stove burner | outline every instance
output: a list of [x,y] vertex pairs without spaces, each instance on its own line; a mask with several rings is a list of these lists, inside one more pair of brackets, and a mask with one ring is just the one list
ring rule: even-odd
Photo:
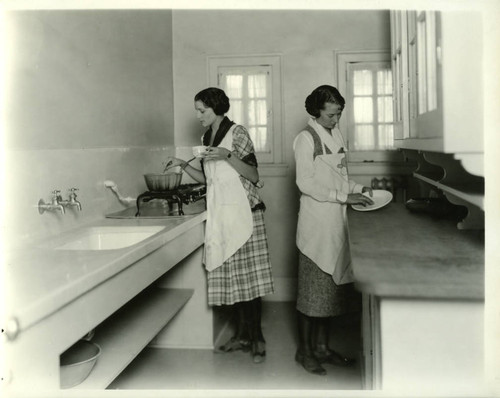
[[155,199],[162,199],[167,201],[170,209],[173,209],[173,204],[177,204],[178,210],[177,209],[179,215],[184,215],[183,204],[187,205],[204,198],[206,194],[206,189],[205,185],[199,184],[185,184],[178,187],[177,189],[168,191],[147,191],[138,196],[136,202],[137,211],[135,217],[140,217],[140,207],[141,203],[145,203]]

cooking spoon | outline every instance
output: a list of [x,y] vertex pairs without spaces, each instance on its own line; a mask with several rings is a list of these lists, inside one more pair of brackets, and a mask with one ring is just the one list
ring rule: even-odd
[[[166,171],[166,170],[174,166],[172,166],[173,161],[172,160],[170,161],[166,164],[164,169],[163,172],[164,174]],[[197,158],[195,157],[192,158],[185,162],[186,165],[195,159]]]

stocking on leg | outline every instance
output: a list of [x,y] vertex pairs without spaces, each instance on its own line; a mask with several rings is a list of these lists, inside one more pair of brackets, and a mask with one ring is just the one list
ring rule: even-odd
[[312,343],[314,339],[313,338],[316,328],[316,318],[310,317],[298,311],[298,320],[299,346],[294,359],[303,366],[306,371],[318,375],[325,375],[326,371],[315,357],[313,353]]
[[256,363],[260,363],[264,361],[266,353],[265,340],[262,331],[261,324],[262,304],[260,298],[257,298],[247,303],[248,307],[250,323],[250,334],[252,345],[252,351],[253,361]]
[[317,339],[314,346],[314,353],[315,355],[321,363],[327,363],[336,365],[341,366],[350,366],[354,364],[355,360],[346,357],[332,350],[328,347],[329,333],[329,326],[330,318],[318,318],[318,324]]
[[234,336],[229,339],[226,343],[220,346],[216,350],[216,352],[230,352],[239,350],[248,351],[250,348],[250,342],[248,332],[248,320],[246,312],[243,303],[237,303],[232,306],[232,315],[231,319],[235,325],[235,331]]

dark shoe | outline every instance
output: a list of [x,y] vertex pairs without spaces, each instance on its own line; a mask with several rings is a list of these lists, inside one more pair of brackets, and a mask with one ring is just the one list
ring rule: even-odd
[[246,340],[239,339],[235,337],[233,337],[224,344],[215,349],[215,352],[220,353],[225,353],[232,352],[240,350],[247,352],[250,350],[250,341]]
[[265,342],[263,341],[254,341],[252,344],[252,352],[253,362],[258,364],[264,362],[266,356],[266,352],[265,347],[266,349]]
[[353,359],[345,357],[338,353],[332,350],[328,350],[326,351],[314,351],[315,356],[321,364],[330,364],[344,367],[348,367],[354,365],[356,361]]
[[302,365],[307,372],[317,375],[326,375],[326,371],[321,365],[319,361],[312,355],[305,355],[301,352],[298,349],[295,356],[295,360]]

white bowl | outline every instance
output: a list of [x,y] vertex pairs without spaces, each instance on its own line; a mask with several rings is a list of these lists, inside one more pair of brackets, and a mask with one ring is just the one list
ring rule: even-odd
[[196,146],[192,148],[193,154],[193,156],[198,157],[202,157],[205,153],[208,147],[206,146]]
[[73,387],[83,382],[88,377],[94,366],[101,351],[100,347],[96,344],[90,341],[84,340],[80,340],[72,346],[60,356],[60,387],[64,389]]

